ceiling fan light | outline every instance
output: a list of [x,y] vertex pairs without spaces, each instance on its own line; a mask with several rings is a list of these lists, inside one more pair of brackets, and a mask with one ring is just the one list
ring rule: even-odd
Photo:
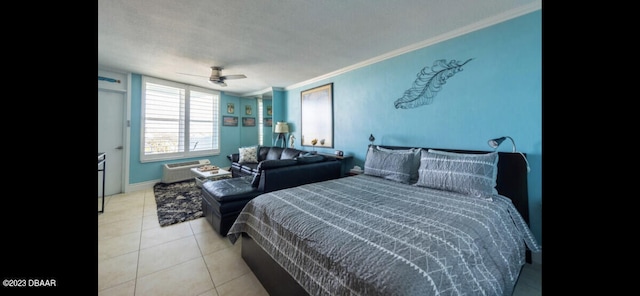
[[220,72],[222,69],[222,67],[213,66],[211,67],[212,71],[211,77],[214,78],[220,77]]

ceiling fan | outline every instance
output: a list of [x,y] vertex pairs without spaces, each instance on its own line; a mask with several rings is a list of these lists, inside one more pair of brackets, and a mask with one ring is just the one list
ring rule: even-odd
[[233,79],[240,79],[245,78],[247,77],[243,74],[227,75],[221,75],[221,71],[224,67],[214,66],[211,67],[212,71],[211,75],[209,78],[209,82],[213,84],[219,85],[223,87],[227,86],[227,85],[224,80]]

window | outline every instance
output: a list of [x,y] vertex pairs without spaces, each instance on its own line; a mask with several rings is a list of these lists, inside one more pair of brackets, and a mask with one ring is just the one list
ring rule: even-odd
[[143,76],[142,89],[142,105],[141,158],[142,162],[216,155],[220,153],[219,136],[219,92],[211,90]]

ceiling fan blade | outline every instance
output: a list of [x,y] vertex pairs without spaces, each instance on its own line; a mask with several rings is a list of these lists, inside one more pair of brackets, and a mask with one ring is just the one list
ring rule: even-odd
[[210,76],[198,75],[185,73],[177,72],[177,74],[185,75],[190,76],[199,77],[203,77],[207,78]]
[[220,78],[225,79],[240,79],[245,78],[247,77],[243,74],[237,74],[235,75],[225,75],[220,77]]

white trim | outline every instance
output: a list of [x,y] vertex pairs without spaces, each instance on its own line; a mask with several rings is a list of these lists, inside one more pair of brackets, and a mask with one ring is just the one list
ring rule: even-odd
[[279,87],[269,87],[259,91],[255,91],[247,93],[240,95],[242,97],[250,97],[261,96],[266,93],[276,91],[281,91],[285,90],[285,88]]
[[130,170],[129,172],[130,162],[130,150],[131,128],[131,88],[132,74],[128,72],[127,77],[127,86],[125,107],[126,111],[125,118],[126,121],[125,126],[125,134],[124,151],[125,164],[123,180],[124,188],[125,193],[130,191],[129,180]]
[[[104,75],[118,78],[121,80],[118,86],[124,86],[124,88],[114,87],[110,87],[111,83],[106,83],[102,81],[98,81],[98,91],[104,91],[122,94],[125,100],[124,102],[123,119],[122,125],[123,127],[123,137],[122,141],[123,149],[122,170],[125,171],[121,175],[121,183],[120,190],[122,193],[127,192],[129,171],[130,151],[130,146],[129,142],[130,138],[130,128],[131,116],[130,112],[131,100],[131,73],[126,73],[103,69],[98,69],[98,76]],[[127,84],[123,83],[125,79]]]
[[541,1],[536,1],[529,4],[483,20],[467,26],[460,28],[421,42],[410,45],[364,61],[317,77],[285,87],[285,90],[290,90],[327,79],[332,77],[352,71],[356,69],[370,65],[413,51],[435,44],[466,34],[515,18],[542,8]]

